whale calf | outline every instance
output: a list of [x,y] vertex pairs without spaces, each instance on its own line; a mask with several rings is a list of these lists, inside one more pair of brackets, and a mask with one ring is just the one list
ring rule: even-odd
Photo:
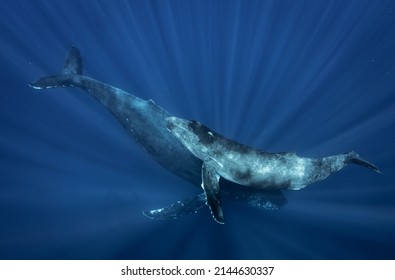
[[[73,46],[67,55],[63,69],[60,74],[41,78],[28,85],[35,89],[77,87],[83,90],[106,107],[119,122],[130,136],[157,162],[169,171],[196,186],[200,185],[201,177],[202,161],[191,153],[167,128],[167,119],[173,116],[151,100],[143,100],[132,94],[115,87],[83,75],[82,58],[80,51]],[[254,189],[246,189],[242,186],[225,180],[220,182],[222,194],[233,199],[244,201],[250,206],[267,210],[278,209],[288,202],[280,190],[269,191]],[[205,194],[203,193],[188,199],[176,202],[168,206],[158,209],[142,212],[149,218],[159,219],[177,218],[187,214],[194,213],[205,206],[206,202]]]
[[263,190],[277,190],[281,189],[300,190],[308,185],[325,179],[332,173],[337,171],[351,163],[360,165],[371,169],[376,172],[381,173],[376,166],[361,158],[354,152],[330,156],[322,158],[310,158],[300,157],[293,153],[269,153],[237,142],[226,138],[196,121],[192,121],[170,116],[167,120],[167,127],[191,153],[203,161],[202,170],[202,187],[206,195],[207,203],[215,220],[220,223],[224,223],[224,216],[222,211],[221,202],[219,180],[221,176],[229,181],[252,188]]

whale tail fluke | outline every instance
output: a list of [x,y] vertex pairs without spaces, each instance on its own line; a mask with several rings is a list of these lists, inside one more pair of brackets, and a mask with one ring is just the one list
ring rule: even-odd
[[82,75],[83,73],[82,57],[80,52],[77,48],[73,47],[72,46],[66,58],[63,70],[63,74],[66,75],[71,75],[73,74]]
[[49,76],[41,78],[32,83],[28,83],[28,85],[35,89],[43,89],[61,87],[71,87],[75,86],[74,79],[77,75],[82,75],[83,66],[82,65],[82,57],[80,52],[76,47],[72,47],[69,52],[66,58],[64,66],[61,74],[57,75]]
[[371,163],[361,158],[358,154],[353,151],[346,154],[345,164],[349,164],[351,163],[360,165],[371,169],[376,172],[381,174],[382,172],[379,170],[380,169]]

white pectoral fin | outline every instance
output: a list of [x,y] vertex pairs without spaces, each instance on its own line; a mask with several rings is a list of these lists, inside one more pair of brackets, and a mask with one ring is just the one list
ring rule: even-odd
[[206,197],[206,203],[209,207],[214,218],[217,222],[222,224],[224,223],[224,219],[221,204],[220,195],[219,180],[220,176],[213,167],[204,163],[202,166],[202,187],[205,193]]

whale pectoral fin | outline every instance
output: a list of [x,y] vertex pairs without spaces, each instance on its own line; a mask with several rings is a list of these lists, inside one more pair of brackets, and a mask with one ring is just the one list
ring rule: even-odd
[[153,210],[143,211],[143,214],[148,217],[154,219],[175,219],[183,216],[189,214],[196,213],[197,211],[205,206],[206,198],[205,193],[200,193],[202,194],[197,195],[192,198],[181,201],[176,202],[170,205],[163,208]]
[[206,197],[206,203],[209,207],[214,218],[218,223],[222,224],[224,223],[224,219],[221,204],[220,194],[219,181],[220,175],[216,172],[214,168],[206,164],[202,164],[202,187],[205,193]]

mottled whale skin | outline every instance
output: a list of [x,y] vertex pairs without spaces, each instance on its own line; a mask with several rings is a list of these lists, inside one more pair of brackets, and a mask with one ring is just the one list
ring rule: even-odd
[[[28,85],[36,89],[75,87],[81,88],[87,92],[106,107],[119,122],[128,134],[137,141],[144,150],[148,153],[160,164],[178,176],[194,183],[199,182],[199,176],[196,175],[196,170],[200,170],[201,165],[201,161],[195,157],[170,133],[166,128],[166,118],[171,117],[169,113],[157,105],[151,100],[146,101],[120,89],[96,80],[86,76],[82,75],[82,58],[80,53],[77,49],[73,47],[68,54],[62,74],[42,78]],[[178,155],[178,160],[174,161],[174,155]]]
[[[77,87],[82,89],[106,107],[119,122],[130,136],[137,141],[144,150],[156,161],[171,172],[194,185],[199,186],[201,181],[201,175],[202,161],[191,153],[167,128],[167,118],[172,117],[169,113],[151,100],[146,101],[120,89],[83,75],[82,58],[78,48],[72,47],[68,54],[61,74],[42,78],[28,85],[34,88],[39,89]],[[241,186],[224,181],[220,183],[224,194],[234,199],[245,201],[250,206],[268,210],[277,209],[284,205],[287,201],[280,191],[272,191],[246,190]],[[164,208],[143,212],[146,216],[157,219],[176,218],[190,213],[194,213],[205,206],[206,198],[204,193],[189,199],[176,202]]]
[[379,169],[353,152],[320,158],[310,158],[300,157],[293,153],[271,153],[255,149],[224,137],[196,121],[191,121],[171,116],[167,121],[167,127],[191,153],[203,161],[202,170],[202,186],[206,194],[208,204],[216,221],[220,223],[224,221],[221,205],[219,181],[220,176],[232,182],[252,188],[263,190],[283,189],[296,190],[302,189],[308,185],[325,179],[332,173],[341,169],[350,163],[362,165],[380,173]]

